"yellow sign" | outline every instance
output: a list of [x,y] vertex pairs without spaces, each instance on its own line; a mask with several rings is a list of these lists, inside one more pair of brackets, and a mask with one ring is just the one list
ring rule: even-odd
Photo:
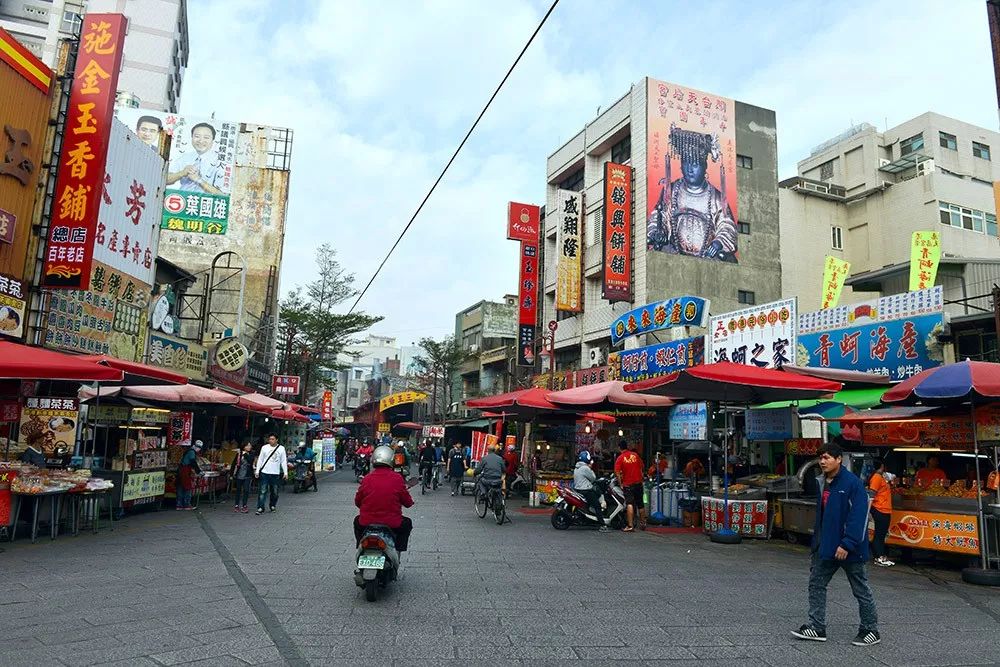
[[384,422],[378,424],[378,432],[381,433],[389,433],[390,431],[390,425],[389,423],[385,423]]
[[941,253],[940,233],[931,231],[916,231],[912,236],[910,270],[909,291],[915,291],[930,288],[934,286]]
[[938,513],[932,513],[893,509],[890,521],[890,527],[885,543],[899,546],[972,555],[979,555],[979,540],[978,519],[977,515],[962,515]]
[[826,256],[824,264],[824,269],[822,303],[821,308],[826,309],[836,307],[839,301],[846,278],[850,270],[850,263],[831,256]]
[[415,391],[404,391],[382,398],[379,403],[379,408],[380,412],[384,412],[388,408],[404,404],[413,403],[427,399],[427,394]]

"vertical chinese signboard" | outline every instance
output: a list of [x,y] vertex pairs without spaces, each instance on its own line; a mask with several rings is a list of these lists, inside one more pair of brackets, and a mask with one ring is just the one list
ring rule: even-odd
[[43,287],[86,290],[90,284],[98,211],[104,192],[105,169],[118,79],[121,66],[127,19],[121,14],[88,14],[84,16],[74,80],[69,99],[66,127],[54,197],[43,275]]
[[325,422],[332,422],[333,418],[333,411],[332,406],[333,396],[331,391],[328,390],[323,392],[321,403],[321,419]]
[[838,304],[846,278],[850,269],[850,263],[831,256],[826,256],[824,264],[823,289],[821,304],[821,309],[826,309],[834,307]]
[[556,310],[569,312],[582,312],[582,274],[581,251],[583,199],[581,193],[559,189],[556,194],[557,207],[555,213],[557,227],[556,246],[557,261],[556,266]]
[[534,352],[537,311],[538,275],[538,247],[537,242],[526,242],[522,241],[520,245],[519,302],[518,366],[532,366],[534,362],[535,350]]
[[611,302],[623,301],[632,302],[631,270],[632,252],[632,167],[610,162],[606,162],[604,172],[604,192],[603,215],[604,232],[603,245],[603,298]]
[[787,364],[792,365],[796,364],[797,340],[797,298],[792,298],[750,307],[710,318],[708,339],[710,348],[709,363],[728,361],[763,368],[779,368]]
[[909,291],[925,290],[934,286],[936,275],[941,254],[941,244],[939,232],[930,231],[917,231],[912,234]]
[[533,243],[537,243],[540,233],[540,206],[520,203],[511,201],[508,205],[508,220],[507,239]]

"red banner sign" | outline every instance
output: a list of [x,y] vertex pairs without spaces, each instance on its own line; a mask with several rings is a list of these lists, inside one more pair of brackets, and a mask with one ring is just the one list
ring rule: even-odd
[[519,291],[519,325],[518,348],[518,365],[531,367],[534,363],[535,328],[536,329],[538,289],[538,247],[537,243],[522,242],[520,256]]
[[604,226],[603,281],[603,298],[611,302],[622,301],[631,302],[633,297],[631,279],[632,249],[632,185],[633,171],[630,166],[606,162],[604,173],[604,192],[603,215]]
[[50,288],[89,290],[98,212],[104,194],[107,153],[127,24],[127,18],[120,14],[86,14],[83,19],[78,56],[67,111],[67,120],[54,197],[43,276],[43,286]]
[[943,449],[963,449],[973,445],[973,429],[970,415],[948,417],[922,417],[910,420],[897,420],[865,422],[862,426],[863,443],[867,445],[925,447],[937,447]]
[[328,390],[323,393],[321,404],[321,419],[324,421],[332,421],[333,419],[332,401],[333,399],[331,391]]
[[280,375],[275,375],[272,379],[272,394],[276,395],[298,395],[300,390],[300,376]]
[[18,401],[14,400],[15,401],[0,401],[0,423],[7,422],[20,422],[20,405]]
[[167,438],[167,444],[171,446],[185,446],[191,443],[193,420],[193,413],[189,412],[171,412]]
[[[728,501],[729,520],[729,528],[745,537],[756,538],[767,538],[768,528],[768,501],[764,500],[747,501],[732,500]],[[704,532],[709,533],[721,530],[726,527],[726,502],[722,499],[703,496],[701,500]]]
[[508,222],[507,239],[537,244],[540,233],[540,206],[513,202],[508,203]]

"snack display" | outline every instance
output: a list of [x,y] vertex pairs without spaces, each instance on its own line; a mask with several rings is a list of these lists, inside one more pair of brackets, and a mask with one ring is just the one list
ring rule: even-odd
[[11,482],[11,491],[20,494],[39,494],[57,492],[76,492],[105,490],[113,487],[112,482],[99,478],[93,478],[90,471],[85,469],[79,470],[45,469],[27,465],[14,466],[19,470],[19,474]]

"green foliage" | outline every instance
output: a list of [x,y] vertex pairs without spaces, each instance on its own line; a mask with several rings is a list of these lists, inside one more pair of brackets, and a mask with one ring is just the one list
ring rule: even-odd
[[452,377],[465,362],[475,358],[473,354],[464,349],[454,336],[448,336],[439,341],[429,338],[422,338],[418,343],[424,353],[415,357],[413,361],[417,369],[416,382],[420,389],[438,400],[432,407],[433,414],[444,414],[445,410],[452,402]]

